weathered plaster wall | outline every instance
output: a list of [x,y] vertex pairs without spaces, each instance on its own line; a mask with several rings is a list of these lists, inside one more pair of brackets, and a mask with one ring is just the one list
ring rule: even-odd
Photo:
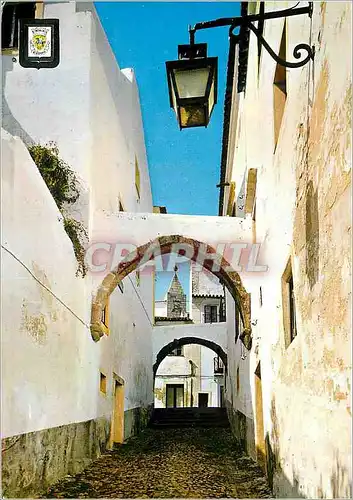
[[75,277],[77,265],[72,245],[60,220],[61,215],[28,151],[21,141],[3,131],[2,140],[2,246],[2,371],[2,389],[4,408],[2,419],[2,433],[6,437],[82,420],[88,420],[96,417],[97,391],[92,392],[88,387],[97,385],[94,370],[98,368],[97,363],[85,374],[84,369],[99,351],[89,338],[89,301],[85,299],[85,280]]
[[213,351],[206,347],[201,346],[201,357],[200,370],[201,374],[200,379],[200,388],[199,392],[207,392],[209,396],[208,399],[208,407],[218,407],[220,404],[220,392],[219,385],[223,385],[223,376],[219,375],[215,377],[214,370],[214,359],[217,355]]
[[4,451],[2,455],[2,491],[8,497],[32,495],[68,472],[81,470],[88,461],[96,457],[109,436],[109,422],[99,416],[104,414],[99,406],[99,364],[100,350],[90,339],[89,324],[90,306],[83,279],[75,276],[77,264],[72,245],[64,230],[60,214],[37,168],[32,161],[23,143],[3,130],[2,141],[2,314],[1,320],[2,334],[2,431]]
[[[287,98],[277,147],[274,152],[273,113],[273,84],[275,61],[262,49],[260,72],[257,76],[257,46],[255,38],[251,36],[246,94],[241,104],[240,133],[232,138],[245,154],[234,158],[234,178],[250,168],[257,168],[256,219],[256,240],[262,243],[264,259],[269,267],[268,273],[251,284],[251,279],[243,282],[252,295],[252,317],[258,320],[253,332],[256,347],[251,350],[249,370],[241,374],[240,385],[250,383],[252,412],[256,416],[254,373],[259,360],[261,365],[265,436],[267,440],[267,466],[270,480],[278,497],[298,495],[313,498],[349,498],[351,494],[351,280],[351,206],[350,183],[351,161],[351,49],[351,2],[314,2],[313,20],[301,16],[287,19],[287,59],[291,59],[293,46],[301,42],[315,44],[315,61],[303,68],[287,70]],[[289,258],[292,259],[298,335],[289,346],[285,346],[283,322],[282,276]],[[275,51],[279,49],[284,19],[265,22],[265,38]],[[228,346],[229,366],[236,362],[236,355]],[[276,3],[266,1],[266,11],[278,8]],[[262,289],[262,306],[259,300],[259,285]],[[234,392],[235,379],[233,370],[232,383]]]
[[[166,408],[166,384],[184,384],[184,406],[197,406],[197,395],[200,389],[201,369],[201,351],[202,347],[198,345],[193,344],[183,346],[183,356],[167,356],[161,363],[157,371],[154,388],[155,400],[155,408]],[[192,373],[190,361],[194,362],[194,376],[191,377]]]
[[[91,293],[89,278],[76,277],[77,263],[71,242],[64,230],[61,215],[38,170],[21,140],[3,131],[2,138],[2,372],[2,431],[6,450],[3,456],[4,490],[8,496],[36,493],[41,483],[43,487],[67,472],[77,470],[97,455],[109,437],[109,424],[113,408],[113,372],[124,380],[125,402],[125,438],[147,423],[149,408],[153,401],[152,343],[151,336],[152,315],[151,276],[141,276],[139,287],[133,283],[134,276],[127,277],[123,295],[118,287],[111,297],[110,334],[99,344],[94,343],[89,332]],[[76,435],[90,422],[99,430],[83,435],[90,441],[75,444]],[[67,440],[56,443],[58,426],[71,426],[71,430],[59,431],[67,434]],[[99,389],[100,372],[107,376],[107,391],[104,395]],[[77,449],[70,459],[65,457],[67,447]],[[28,473],[20,480],[18,476],[24,467]],[[26,448],[25,453],[18,453],[22,446]],[[87,449],[94,450],[93,454],[86,454]],[[143,298],[149,295],[149,305]],[[39,459],[43,456],[48,458],[43,462]],[[103,441],[99,446],[95,439]]]
[[[61,61],[58,68],[48,71],[22,68],[8,56],[4,56],[3,88],[4,126],[9,133],[4,132],[2,154],[2,221],[3,249],[2,338],[3,373],[2,386],[4,406],[2,428],[6,451],[3,457],[6,481],[3,486],[7,496],[30,495],[38,492],[40,476],[44,486],[57,479],[63,474],[82,467],[107,444],[114,401],[113,388],[114,374],[124,380],[125,438],[138,430],[147,422],[153,398],[151,326],[153,322],[153,273],[137,276],[134,272],[124,280],[124,294],[117,288],[110,298],[110,334],[95,345],[89,331],[93,277],[75,278],[77,264],[71,243],[64,230],[57,207],[22,141],[9,134],[19,135],[26,143],[56,141],[62,158],[70,164],[82,182],[80,202],[71,209],[73,217],[83,220],[92,235],[95,209],[117,207],[120,197],[125,209],[153,211],[136,82],[130,70],[120,71],[91,4],[69,3],[45,4],[44,16],[59,18],[61,30]],[[82,434],[83,442],[70,460],[65,458],[66,448],[76,448],[75,436],[91,425],[98,431]],[[141,186],[139,203],[135,186],[135,154],[139,163]],[[63,432],[67,439],[54,446],[59,426],[70,427]],[[107,394],[99,391],[100,372],[107,376]],[[23,481],[19,477],[25,468],[29,472]],[[24,445],[28,449],[26,453],[18,452]],[[87,455],[87,447],[94,451]]]
[[169,384],[174,385],[183,385],[184,391],[183,407],[196,406],[191,404],[191,394],[195,394],[195,393],[192,387],[192,378],[188,375],[181,375],[177,377],[173,377],[169,375],[168,378],[161,376],[156,377],[155,386],[155,401],[154,408],[167,408],[167,390],[166,386]]
[[251,359],[249,351],[245,348],[236,334],[236,326],[235,305],[234,300],[226,290],[227,325],[227,341],[228,369],[225,384],[225,401],[228,411],[228,415],[232,430],[238,441],[251,457],[255,458],[254,417],[252,401],[252,388],[253,380],[250,374],[250,365]]
[[211,273],[194,262],[191,262],[192,289],[192,294],[198,294],[223,295],[223,288],[218,279],[218,278]]

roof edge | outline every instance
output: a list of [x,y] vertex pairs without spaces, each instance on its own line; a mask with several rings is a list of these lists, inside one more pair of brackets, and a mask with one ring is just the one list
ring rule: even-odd
[[[243,25],[240,29],[239,38],[233,34],[230,38],[229,51],[227,69],[226,89],[224,103],[224,111],[223,130],[220,175],[219,211],[218,215],[222,217],[224,201],[225,182],[229,143],[230,120],[232,99],[234,87],[235,60],[236,46],[239,41],[238,66],[238,71],[237,92],[239,93],[245,90],[246,84],[248,58],[249,38],[249,28]],[[248,7],[248,2],[241,2],[241,16],[247,15]]]

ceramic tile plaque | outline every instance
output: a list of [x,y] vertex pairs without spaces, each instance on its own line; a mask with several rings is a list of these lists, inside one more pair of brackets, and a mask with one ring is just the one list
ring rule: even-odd
[[20,19],[19,32],[19,61],[21,66],[37,68],[55,68],[59,63],[59,52],[60,48],[59,43],[59,19]]

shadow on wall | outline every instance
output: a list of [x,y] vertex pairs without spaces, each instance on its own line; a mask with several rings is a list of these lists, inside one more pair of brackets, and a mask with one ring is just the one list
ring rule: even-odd
[[23,129],[21,125],[16,119],[13,115],[11,110],[8,104],[5,96],[5,92],[7,80],[8,73],[12,72],[14,68],[14,63],[11,56],[6,56],[2,56],[2,127],[8,132],[12,135],[20,137],[24,143],[28,146],[33,145],[34,141],[28,133]]
[[[296,472],[294,464],[292,463],[293,476],[291,481],[282,470],[280,458],[279,447],[280,441],[278,423],[274,399],[271,400],[271,413],[272,429],[271,438],[268,432],[265,437],[266,449],[266,456],[263,458],[266,464],[266,472],[270,488],[276,497],[293,498],[307,498],[299,481],[299,476]],[[327,497],[327,480],[325,488],[322,479],[322,474],[320,477],[320,483],[315,494],[314,498],[352,498],[352,485],[349,478],[349,472],[346,468],[341,466],[337,454],[335,470],[331,476],[330,480],[331,488],[331,496]]]
[[276,497],[278,496],[288,498],[305,498],[305,495],[300,492],[300,487],[298,477],[294,473],[292,483],[284,473],[280,465],[277,452],[271,445],[269,434],[266,433],[265,441],[266,445],[266,454],[263,458],[266,464],[266,473],[270,488]]
[[[290,479],[283,471],[280,450],[280,432],[274,396],[272,397],[270,414],[272,427],[271,433],[263,431],[263,423],[262,404],[259,404],[259,394],[262,400],[261,387],[261,374],[258,366],[255,373],[251,374],[250,363],[246,363],[247,367],[246,375],[250,384],[251,376],[260,376],[255,382],[255,412],[254,419],[248,417],[242,412],[241,401],[239,396],[238,369],[235,377],[232,372],[228,384],[227,390],[229,398],[227,402],[229,419],[232,430],[240,449],[256,461],[266,475],[269,486],[274,496],[278,498],[307,498],[308,494],[304,490],[304,485],[300,485],[300,478],[303,472],[298,470],[292,461],[292,468],[293,474]],[[312,498],[352,498],[352,486],[350,479],[349,471],[341,465],[337,454],[336,462],[330,479],[322,478]],[[242,384],[246,383],[243,377]],[[259,381],[260,379],[260,393],[259,390]],[[230,369],[234,368],[234,364]]]
[[[273,492],[275,497],[292,498],[308,498],[303,492],[300,485],[299,478],[293,466],[293,478],[291,482],[283,471],[278,460],[277,452],[271,446],[268,432],[266,435],[266,458],[267,476],[270,488]],[[346,468],[341,466],[337,458],[336,461],[336,469],[330,479],[332,496],[328,497],[325,492],[321,474],[320,480],[320,484],[314,497],[320,499],[326,498],[352,498],[352,485],[349,479],[349,473]]]
[[[250,373],[250,365],[249,361],[250,353],[242,343],[239,334],[242,328],[240,315],[233,300],[227,295],[227,315],[228,337],[228,366],[226,380],[226,406],[231,429],[240,449],[244,452],[261,466],[261,462],[258,458],[256,447],[254,417],[249,417],[250,409],[253,405],[251,399],[251,377],[256,375]],[[252,348],[256,350],[256,343]]]
[[[337,455],[336,458],[336,469],[331,476],[330,480],[332,491],[333,498],[342,498],[342,495],[344,495],[344,498],[352,498],[352,494],[353,492],[352,488],[352,484],[349,480],[349,472],[346,468],[341,466],[339,462]],[[322,496],[318,498],[324,498]]]

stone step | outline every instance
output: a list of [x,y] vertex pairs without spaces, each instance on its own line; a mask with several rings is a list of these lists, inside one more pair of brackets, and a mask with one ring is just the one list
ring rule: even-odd
[[188,408],[161,408],[155,409],[152,415],[150,423],[151,427],[165,428],[170,427],[229,427],[229,423],[226,408],[214,408],[210,407],[204,408],[190,407]]
[[227,427],[229,426],[229,422],[216,422],[194,421],[181,421],[175,422],[164,421],[160,422],[151,422],[150,425],[152,427],[194,427],[194,426],[198,427],[202,426],[203,427]]
[[184,419],[153,419],[151,420],[155,423],[160,423],[167,422],[171,423],[176,424],[184,422],[189,423],[197,422],[204,423],[211,423],[209,424],[218,423],[228,423],[228,419],[196,419],[186,418]]

